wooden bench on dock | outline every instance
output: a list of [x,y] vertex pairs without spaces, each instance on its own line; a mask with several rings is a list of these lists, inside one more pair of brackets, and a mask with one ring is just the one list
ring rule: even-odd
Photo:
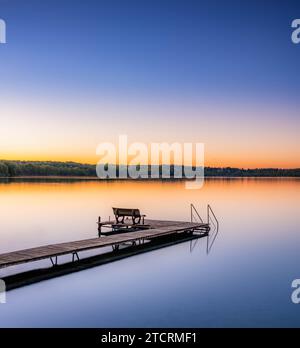
[[[126,232],[134,230],[142,230],[151,228],[150,224],[145,223],[145,219],[146,215],[140,213],[140,210],[136,208],[133,209],[129,208],[120,208],[112,207],[115,218],[114,220],[105,221],[101,221],[101,217],[99,215],[97,225],[98,223],[98,228],[99,236],[103,234],[103,235],[112,234],[116,233],[117,231],[122,232]],[[112,231],[102,231],[102,227],[112,229]]]
[[142,223],[143,225],[144,223],[144,219],[146,215],[143,215],[141,214],[139,209],[119,208],[112,207],[115,216],[116,222],[117,224],[122,223],[120,224],[124,224],[125,217],[126,218],[130,218],[132,219],[132,223],[133,225]]

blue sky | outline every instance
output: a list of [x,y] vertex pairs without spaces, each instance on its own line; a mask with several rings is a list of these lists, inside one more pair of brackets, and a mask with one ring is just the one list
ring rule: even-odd
[[[300,17],[300,1],[281,1],[272,0],[259,1],[215,0],[205,1],[181,0],[85,0],[0,0],[0,17],[7,22],[7,45],[0,45],[0,93],[7,104],[17,104],[27,112],[29,123],[45,117],[41,111],[33,116],[26,103],[44,103],[45,112],[52,104],[85,104],[87,109],[98,100],[109,100],[112,105],[119,105],[119,122],[132,122],[130,116],[122,115],[123,103],[140,104],[148,110],[156,103],[179,104],[184,111],[188,105],[208,104],[224,110],[228,104],[248,107],[253,105],[258,109],[260,104],[269,105],[268,120],[272,121],[272,112],[280,106],[287,111],[273,117],[294,123],[291,129],[299,125],[295,109],[299,108],[299,96],[300,74],[299,70],[300,46],[291,42],[291,20]],[[212,121],[229,123],[251,118],[258,128],[261,116],[254,111],[246,116],[235,110],[233,118],[220,115]],[[76,117],[74,113],[70,112],[56,116],[53,112],[53,122],[61,121],[66,123]],[[89,113],[84,119],[92,123],[100,118]],[[188,123],[198,119],[194,115],[182,115]],[[165,122],[174,120],[174,115],[166,111]],[[141,112],[140,120],[150,117]],[[190,127],[186,132],[185,140],[190,134]],[[102,122],[107,120],[103,115]]]
[[300,1],[221,1],[131,0],[99,0],[95,1],[61,0],[44,1],[34,0],[0,0],[0,16],[6,20],[8,29],[8,47],[1,47],[0,66],[2,88],[5,83],[7,89],[20,90],[26,86],[26,91],[52,93],[83,93],[134,94],[199,97],[206,96],[264,98],[297,98],[300,79],[299,66],[300,48],[290,42],[292,19],[300,17]]

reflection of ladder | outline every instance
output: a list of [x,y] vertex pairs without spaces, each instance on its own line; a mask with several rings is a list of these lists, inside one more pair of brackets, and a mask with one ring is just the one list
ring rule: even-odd
[[[217,218],[210,205],[208,203],[207,208],[207,221],[206,225],[208,225],[208,229],[209,233],[207,233],[207,254],[209,254],[218,234],[219,230],[219,222]],[[203,220],[193,204],[190,205],[191,209],[191,222],[199,222],[204,223]],[[194,245],[191,249],[191,252],[194,247]]]
[[[218,232],[219,228],[219,223],[217,218],[210,205],[208,203],[207,208],[207,223],[209,226],[213,226],[215,231]],[[191,222],[197,222],[197,220],[199,220],[198,222],[204,223],[204,222],[200,215],[193,204],[190,205],[191,211]]]

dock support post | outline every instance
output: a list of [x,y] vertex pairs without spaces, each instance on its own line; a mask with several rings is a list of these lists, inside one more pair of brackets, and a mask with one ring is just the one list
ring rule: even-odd
[[120,250],[119,249],[119,244],[116,244],[112,245],[113,252],[114,251]]
[[53,257],[50,257],[50,258],[52,265],[53,266],[57,266],[57,256],[55,256],[53,261]]
[[100,238],[101,234],[101,216],[99,216],[98,219],[98,235]]
[[75,255],[78,261],[80,260],[77,252],[73,252],[72,255],[72,262],[76,261],[75,260]]

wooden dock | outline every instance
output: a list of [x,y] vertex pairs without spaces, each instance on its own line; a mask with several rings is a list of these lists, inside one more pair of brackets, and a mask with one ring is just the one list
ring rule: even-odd
[[[142,244],[160,237],[173,236],[184,233],[196,234],[200,236],[208,236],[210,228],[210,223],[196,222],[166,221],[158,220],[145,220],[145,225],[148,225],[147,229],[140,229],[132,231],[112,234],[95,238],[42,246],[23,250],[0,254],[0,268],[47,259],[50,259],[53,265],[57,265],[58,257],[64,255],[70,254],[72,257],[72,261],[79,260],[79,252],[106,247],[112,247],[113,250],[118,250],[120,245],[133,245]],[[115,221],[108,221],[108,225],[114,225]]]

